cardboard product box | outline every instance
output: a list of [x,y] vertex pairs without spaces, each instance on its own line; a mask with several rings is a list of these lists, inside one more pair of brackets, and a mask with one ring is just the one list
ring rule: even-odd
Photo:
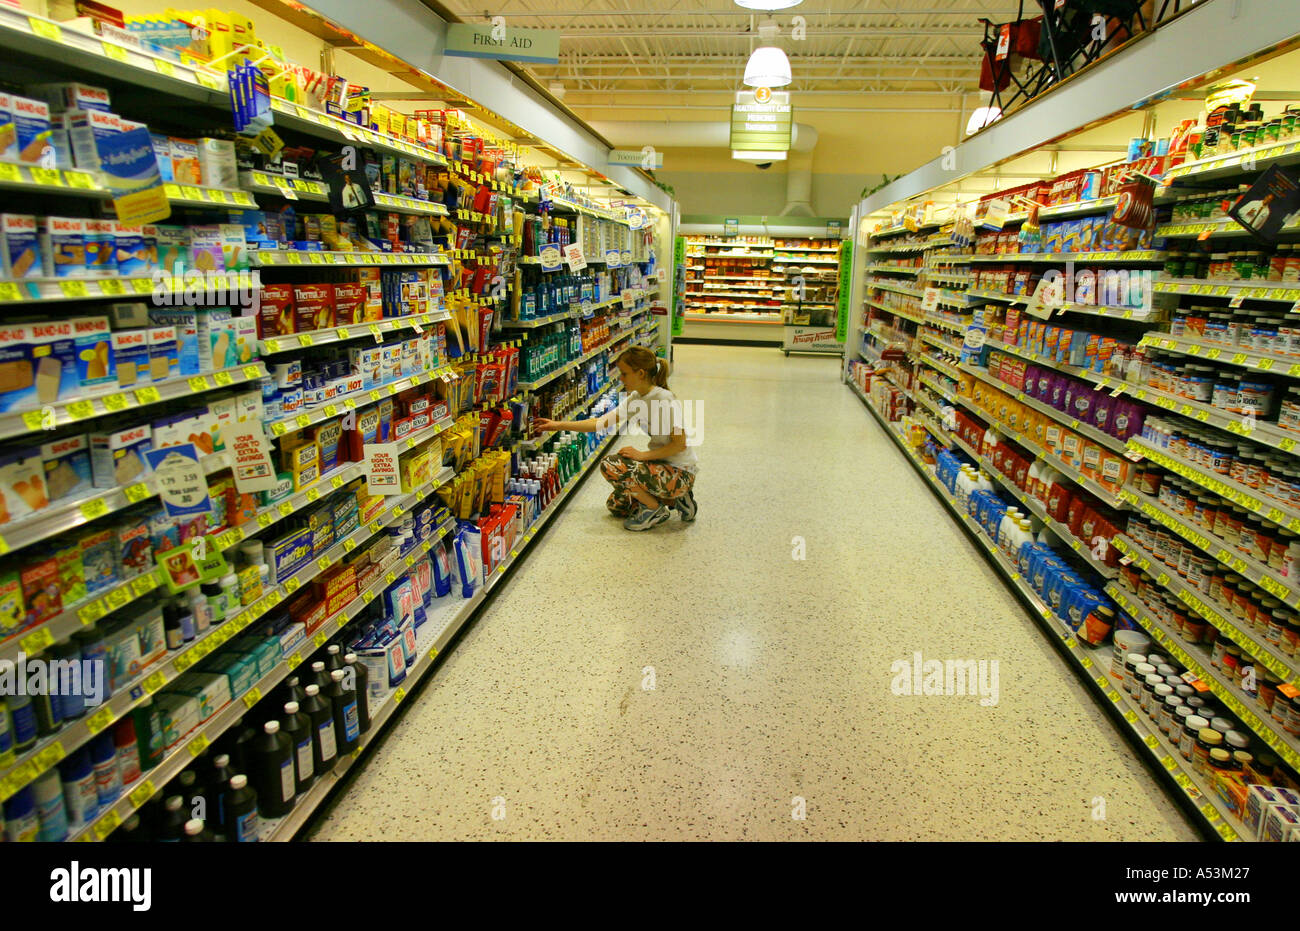
[[94,488],[90,458],[90,444],[86,435],[75,435],[44,444],[40,447],[40,456],[44,469],[44,476],[47,495],[51,501],[83,495]]
[[[179,275],[193,267],[191,260],[191,236],[189,227],[163,225],[154,225],[154,233],[157,251],[158,268],[169,275]],[[173,291],[178,289],[173,285]]]
[[273,541],[270,547],[269,563],[274,579],[278,585],[305,565],[312,556],[313,544],[311,533],[307,528],[299,528]]
[[115,526],[116,543],[118,554],[118,564],[121,570],[121,578],[127,579],[136,577],[152,570],[154,566],[153,550],[151,545],[148,521],[141,518],[130,518]]
[[188,185],[199,185],[203,184],[199,160],[199,148],[196,140],[171,137],[169,143],[173,179],[176,183]]
[[224,649],[204,661],[204,671],[226,678],[231,695],[242,695],[258,681],[258,666],[256,657],[228,649]]
[[6,279],[18,279],[41,276],[45,271],[35,217],[31,215],[3,214],[0,218],[0,235],[3,245],[3,272]]
[[319,585],[321,599],[324,603],[326,616],[331,617],[339,612],[358,596],[358,589],[355,570],[351,565],[330,571]]
[[[55,550],[55,556],[59,569],[60,584],[63,598],[66,604],[71,605],[83,600],[88,595],[82,561],[80,541],[73,537]],[[3,617],[0,617],[0,627],[3,627]],[[0,614],[4,610],[0,606]]]
[[68,110],[97,110],[108,113],[111,109],[109,92],[105,89],[77,82],[60,82],[32,86],[27,89],[35,98],[43,100],[49,105],[51,113],[60,114]]
[[216,138],[200,138],[197,142],[196,149],[201,183],[206,186],[230,189],[240,188],[234,141]]
[[152,448],[152,429],[147,423],[139,426],[117,431],[90,434],[90,441],[93,484],[98,488],[109,488],[125,486],[141,479],[148,469],[143,454]]
[[189,231],[189,267],[204,272],[222,272],[226,270],[221,226],[216,224],[190,226]]
[[168,691],[194,699],[198,704],[198,715],[200,723],[205,722],[233,700],[228,677],[220,674],[205,672],[188,672],[170,687]]
[[45,277],[69,278],[86,276],[85,220],[57,217],[45,217],[39,228],[40,252],[44,264],[43,271]]
[[0,523],[5,523],[33,515],[48,506],[49,498],[39,447],[25,447],[0,454]]
[[367,290],[363,284],[337,284],[333,286],[334,296],[336,325],[341,326],[364,323],[366,319],[365,313],[366,309]]
[[118,552],[116,537],[111,528],[88,530],[78,537],[83,577],[87,593],[93,595],[114,585],[119,579]]
[[25,606],[24,628],[41,624],[60,614],[63,609],[59,572],[57,559],[51,557],[19,568],[19,577],[22,601]]
[[335,327],[334,285],[327,283],[308,285],[294,285],[296,324],[298,333]]
[[264,339],[297,332],[295,327],[294,286],[289,284],[263,284],[257,324],[259,338]]
[[111,333],[112,351],[118,384],[123,387],[136,387],[150,384],[153,380],[150,360],[149,329],[117,330]]
[[198,700],[188,695],[169,690],[162,693],[155,699],[155,706],[159,714],[163,732],[163,742],[169,748],[174,747],[201,723],[200,705]]

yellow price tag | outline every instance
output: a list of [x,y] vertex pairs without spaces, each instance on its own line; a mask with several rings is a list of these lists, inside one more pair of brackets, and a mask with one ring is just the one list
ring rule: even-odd
[[167,680],[161,671],[157,671],[143,681],[144,687],[150,694],[154,694],[166,685]]
[[305,428],[311,425],[312,419],[309,414],[299,414],[295,421],[300,428]]
[[83,625],[88,626],[104,616],[107,612],[105,607],[100,601],[95,601],[80,608],[77,612],[78,619]]
[[171,77],[175,77],[175,67],[171,62],[163,59],[155,58],[153,62],[156,71],[161,74]]
[[59,281],[59,287],[64,296],[71,298],[84,298],[88,296],[88,290],[85,282],[80,280],[71,279]]
[[196,758],[204,752],[210,744],[210,741],[206,734],[199,734],[189,744],[188,749],[191,756]]
[[60,25],[30,15],[28,19],[32,32],[37,35],[53,41],[60,41],[62,37],[62,31]]
[[71,420],[77,420],[84,419],[94,416],[96,412],[94,405],[91,401],[85,400],[70,402],[66,408],[68,414]]
[[110,810],[105,815],[101,816],[95,824],[93,830],[95,835],[102,843],[116,828],[120,826],[121,820],[119,813],[115,810]]
[[153,590],[157,585],[156,577],[152,574],[137,577],[131,583],[132,595],[137,598]]
[[406,695],[406,690],[402,687],[398,687],[394,693],[394,703],[399,704],[403,701]]
[[86,521],[91,521],[103,516],[109,512],[109,507],[103,498],[97,498],[90,501],[84,502],[80,505],[79,510],[81,514]]
[[328,635],[323,631],[319,631],[314,638],[314,642],[318,648],[322,647],[328,642]]
[[301,584],[300,580],[295,576],[285,581],[284,586],[290,593],[297,591]]
[[126,62],[128,59],[127,49],[107,41],[102,41],[102,47],[103,51],[106,56],[120,62]]
[[259,688],[255,685],[243,697],[243,702],[248,709],[252,709],[261,699],[262,695]]
[[274,517],[269,512],[260,512],[257,516],[257,522],[260,528],[264,528],[270,525],[274,521]]
[[188,383],[192,391],[202,391],[209,390],[212,386],[207,377],[208,376],[200,375],[189,378]]
[[356,541],[349,537],[344,541],[344,545],[345,551],[351,552],[357,545]]
[[23,651],[29,656],[37,654],[48,648],[54,644],[54,638],[46,627],[42,627],[22,639],[21,644]]
[[161,395],[156,387],[150,386],[136,390],[135,395],[139,404],[148,404],[159,403],[161,400]]
[[317,561],[317,565],[321,571],[327,570],[331,567],[332,563],[328,556],[321,556]]
[[320,495],[320,491],[318,487],[311,487],[306,492],[306,499],[313,502],[319,499]]
[[227,387],[234,383],[234,379],[231,373],[227,371],[221,371],[213,374],[213,379],[218,386]]
[[287,517],[292,513],[294,509],[293,504],[289,501],[285,501],[280,503],[277,507],[279,513],[282,518]]

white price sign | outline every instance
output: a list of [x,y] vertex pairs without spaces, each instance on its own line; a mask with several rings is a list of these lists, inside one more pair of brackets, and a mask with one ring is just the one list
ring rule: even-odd
[[147,451],[145,455],[153,471],[160,496],[169,517],[184,517],[211,512],[211,500],[205,474],[193,443]]
[[587,268],[587,263],[580,244],[574,243],[568,245],[565,249],[565,259],[572,273]]
[[367,493],[371,495],[396,495],[401,493],[400,468],[401,443],[390,443],[386,444],[365,444],[363,448],[364,452],[364,465],[367,484]]
[[227,436],[226,445],[233,455],[234,459],[232,470],[236,487],[241,494],[269,490],[277,484],[276,471],[270,455],[270,445],[259,421],[251,425],[240,424]]
[[927,312],[933,311],[937,307],[940,294],[939,288],[927,287],[924,293],[922,308]]
[[605,254],[607,268],[616,268],[620,266],[620,252],[617,250],[607,250]]

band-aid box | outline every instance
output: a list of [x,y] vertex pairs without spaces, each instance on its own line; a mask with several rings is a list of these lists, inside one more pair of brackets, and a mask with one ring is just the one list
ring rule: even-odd
[[173,180],[180,184],[198,185],[202,183],[197,142],[194,140],[171,137],[169,143]]
[[62,113],[68,110],[97,110],[108,113],[111,108],[109,92],[105,89],[76,82],[60,82],[33,86],[28,88],[28,92],[45,101],[50,107],[52,113]]
[[25,618],[25,626],[33,626],[44,622],[61,613],[62,607],[57,560],[52,557],[36,563],[27,565],[20,570],[20,579],[23,601],[26,607]]
[[116,239],[113,220],[87,219],[84,222],[84,239],[86,251],[86,274],[91,277],[114,277],[118,274],[116,256]]
[[239,183],[235,147],[234,141],[216,138],[199,138],[196,148],[201,182],[204,186],[224,188],[239,188]]
[[44,471],[38,446],[10,451],[0,456],[0,524],[29,516],[45,508],[50,503],[44,479]]
[[13,95],[11,99],[11,109],[17,140],[16,160],[21,163],[41,164],[51,137],[50,107],[44,101]]
[[42,222],[39,229],[41,255],[43,260],[45,277],[83,277],[86,273],[85,229],[83,220],[74,218],[46,217]]
[[235,355],[235,365],[243,365],[253,361],[257,356],[258,346],[256,317],[251,315],[245,316],[240,315],[232,318],[233,339],[232,348]]
[[112,347],[118,384],[123,387],[133,387],[150,384],[153,379],[150,364],[149,341],[149,329],[136,330],[116,330],[112,332]]
[[248,248],[242,224],[219,224],[224,267],[226,271],[234,271],[245,270],[249,268]]
[[76,343],[76,365],[82,392],[101,390],[113,386],[116,382],[116,376],[110,329],[107,317],[85,317],[72,320]]
[[131,484],[144,476],[147,468],[143,454],[152,447],[152,430],[150,425],[144,424],[129,429],[91,434],[90,439],[93,483],[96,488],[110,488]]
[[5,278],[16,279],[41,276],[44,272],[37,232],[37,224],[34,215],[5,214],[0,217],[0,236],[3,240],[3,270]]
[[112,220],[116,257],[117,274],[122,277],[142,277],[151,274],[154,269],[153,262],[154,256],[145,241],[143,227],[119,224]]
[[68,136],[75,168],[88,171],[97,171],[101,168],[98,143],[123,132],[119,116],[91,108],[91,110],[71,110],[64,113],[61,118],[62,125]]
[[202,272],[221,272],[226,270],[222,245],[222,233],[220,225],[211,224],[190,227],[189,267]]
[[159,381],[180,376],[179,350],[176,327],[172,326],[148,327],[148,353],[150,378],[155,381]]
[[260,391],[247,391],[236,395],[236,422],[254,423],[262,420],[263,412],[262,395]]
[[88,493],[93,489],[88,438],[84,434],[65,438],[40,446],[40,456],[43,463],[45,483],[48,497],[52,501]]
[[12,108],[12,94],[0,92],[0,161],[13,162],[17,161],[17,139]]
[[225,448],[224,437],[237,419],[238,405],[234,396],[227,396],[213,399],[208,402],[208,420],[213,441],[213,451],[219,451]]
[[171,182],[175,180],[172,170],[169,138],[164,135],[151,132],[151,139],[157,164],[160,172],[161,180],[165,182]]
[[174,328],[177,346],[177,357],[179,361],[179,375],[186,376],[197,374],[201,371],[199,342],[198,315],[193,309],[151,308],[148,312],[151,323],[156,326],[169,326]]
[[42,364],[35,356],[36,345],[29,324],[0,326],[0,410],[14,410],[37,405],[36,381],[38,372],[44,375],[44,384],[46,393],[53,389],[56,397],[61,378],[61,371],[57,361],[52,359]]
[[190,231],[187,227],[156,225],[155,230],[157,257],[157,267],[166,274],[182,273],[190,267]]
[[149,527],[147,520],[137,517],[117,525],[114,532],[119,564],[122,578],[126,579],[133,578],[154,568],[153,550],[150,541]]
[[239,364],[236,319],[229,308],[212,308],[198,312],[200,366],[202,371],[215,371]]
[[73,539],[56,549],[55,556],[59,569],[60,582],[65,603],[71,604],[81,601],[87,594],[79,539]]

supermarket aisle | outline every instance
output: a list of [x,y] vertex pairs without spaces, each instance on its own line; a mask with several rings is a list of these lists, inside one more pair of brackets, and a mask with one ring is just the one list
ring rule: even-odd
[[[838,378],[838,362],[818,357],[782,357],[772,349],[682,346],[671,383],[678,395],[706,403],[696,525],[673,522],[648,534],[628,534],[603,508],[607,485],[594,474],[382,744],[314,834],[318,840],[562,839],[1191,840],[1195,834],[899,453]],[[919,651],[925,658],[999,660],[998,702],[983,708],[976,697],[904,697],[891,694],[891,665]],[[791,818],[796,797],[806,800],[806,820]],[[1006,776],[1012,770],[1035,775],[1031,786]],[[1092,818],[1097,798],[1105,800],[1105,820]]]

